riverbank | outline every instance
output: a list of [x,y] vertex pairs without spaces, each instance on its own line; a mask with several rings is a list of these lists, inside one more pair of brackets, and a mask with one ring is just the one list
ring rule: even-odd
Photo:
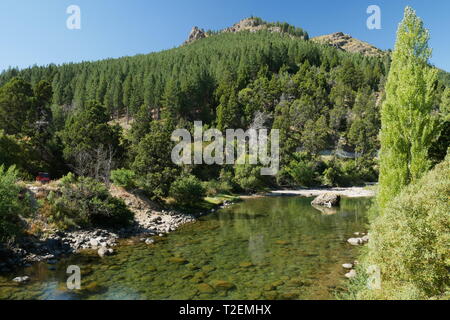
[[289,196],[312,197],[316,197],[324,194],[331,193],[345,197],[351,198],[374,197],[376,194],[374,186],[370,186],[366,187],[344,187],[322,188],[311,188],[299,189],[273,190],[269,192],[251,195],[246,195],[240,196],[241,199],[245,199],[262,197],[273,196]]
[[[27,267],[34,263],[45,261],[51,265],[57,263],[59,258],[87,250],[96,250],[100,256],[112,255],[120,239],[139,237],[148,244],[155,242],[151,237],[157,236],[162,237],[171,232],[177,230],[180,226],[197,221],[197,217],[191,214],[187,214],[172,210],[167,210],[160,207],[139,192],[129,192],[121,188],[113,186],[110,189],[111,195],[124,201],[127,206],[134,214],[134,218],[132,224],[126,227],[115,229],[94,228],[66,231],[48,227],[38,217],[23,222],[28,225],[39,224],[46,226],[39,233],[28,232],[19,239],[7,245],[0,245],[0,272],[11,272],[16,268]],[[55,188],[43,185],[38,187],[29,185],[28,190],[35,200],[44,198]]]

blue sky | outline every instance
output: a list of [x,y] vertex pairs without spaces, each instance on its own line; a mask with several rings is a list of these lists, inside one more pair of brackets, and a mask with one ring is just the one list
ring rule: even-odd
[[[272,1],[258,0],[167,0],[161,1],[143,0],[0,0],[0,71],[10,66],[26,67],[35,64],[42,65],[53,63],[75,62],[147,53],[175,47],[183,42],[194,24],[205,29],[219,30],[251,15],[258,16],[267,21],[284,21],[306,29],[313,36],[341,31],[368,42],[382,49],[393,48],[397,26],[401,19],[405,5],[411,5],[423,19],[426,27],[430,29],[432,37],[430,45],[434,49],[432,63],[450,72],[450,0],[422,0],[285,0]],[[367,17],[366,10],[369,5],[378,5],[381,9],[382,30],[369,30],[366,26]],[[67,17],[66,10],[69,5],[78,5],[81,10],[81,30],[69,30],[66,26]]]

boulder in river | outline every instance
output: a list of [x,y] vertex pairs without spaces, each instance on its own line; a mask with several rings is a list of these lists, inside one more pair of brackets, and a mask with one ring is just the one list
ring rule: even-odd
[[340,195],[339,195],[332,193],[325,193],[320,195],[313,200],[311,204],[314,206],[322,206],[330,208],[333,207],[339,206],[341,198]]

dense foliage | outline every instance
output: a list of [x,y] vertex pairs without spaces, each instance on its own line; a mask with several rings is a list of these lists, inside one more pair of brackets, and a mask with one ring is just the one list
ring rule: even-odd
[[[386,88],[386,100],[382,108],[381,119],[382,123],[381,140],[380,179],[378,200],[374,208],[378,214],[373,220],[370,227],[370,239],[368,249],[357,269],[357,276],[349,285],[349,297],[360,299],[448,299],[450,286],[449,268],[450,216],[450,153],[445,141],[445,129],[448,122],[448,88],[442,94],[440,109],[435,106],[436,71],[430,68],[427,63],[431,53],[428,44],[429,35],[422,22],[411,8],[406,7],[405,16],[399,27],[396,46]],[[380,270],[381,287],[368,289],[367,285],[369,268]],[[433,160],[439,159],[446,152],[448,157],[427,174]],[[436,138],[440,146],[432,145]]]
[[177,203],[184,205],[194,205],[203,199],[205,195],[205,191],[204,187],[199,179],[194,176],[190,175],[186,175],[179,178],[172,183],[170,190],[170,196],[174,198]]
[[98,226],[103,227],[111,227],[124,226],[130,223],[133,218],[133,213],[128,209],[123,201],[117,198],[111,196],[108,190],[104,185],[89,177],[81,177],[77,178],[70,174],[60,181],[58,192],[51,192],[48,197],[51,207],[48,220],[61,228],[86,227]]
[[412,299],[443,298],[445,294],[449,297],[450,283],[449,269],[450,265],[449,257],[450,231],[450,157],[421,179],[405,188],[398,196],[388,203],[383,212],[371,225],[371,236],[368,255],[365,260],[365,265],[377,265],[382,271],[382,290],[362,290],[359,294],[359,298],[380,299]]
[[27,212],[27,207],[24,200],[25,195],[22,195],[22,199],[20,199],[21,189],[16,183],[18,179],[18,171],[13,167],[9,167],[7,170],[2,164],[0,167],[0,242],[5,242],[11,238],[19,234],[21,223],[18,216]]
[[64,158],[73,171],[81,176],[89,176],[101,181],[109,181],[110,172],[114,165],[114,161],[121,159],[122,153],[120,145],[121,127],[117,125],[112,126],[108,124],[109,118],[104,107],[95,101],[89,101],[83,109],[80,109],[68,118],[63,129],[60,133],[61,140],[64,147],[63,152]]
[[135,183],[136,179],[136,175],[135,175],[134,171],[126,169],[119,169],[111,171],[111,179],[113,183],[117,186],[122,187],[126,189],[132,189],[136,187]]

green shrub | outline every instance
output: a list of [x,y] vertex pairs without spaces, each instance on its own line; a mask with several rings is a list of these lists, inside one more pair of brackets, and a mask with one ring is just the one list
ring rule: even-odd
[[20,192],[20,187],[16,184],[18,172],[13,165],[6,170],[2,164],[0,167],[0,242],[4,242],[20,233],[20,225],[19,214],[24,212],[24,202],[21,202],[19,198]]
[[328,167],[323,171],[321,179],[323,184],[331,187],[332,186],[342,186],[344,181],[344,175],[342,171],[341,167],[338,161],[334,160],[327,164]]
[[233,167],[229,166],[231,167],[226,167],[221,170],[220,172],[219,181],[223,186],[225,188],[230,188],[230,192],[234,191],[237,187],[237,186],[234,179],[234,171]]
[[152,200],[159,201],[163,198],[169,196],[170,187],[174,180],[174,176],[179,172],[171,168],[165,168],[158,172],[148,173],[137,177],[137,185],[145,191],[145,192]]
[[234,180],[237,185],[243,190],[247,192],[254,192],[263,190],[266,185],[264,176],[261,176],[261,167],[256,165],[247,164],[235,165],[235,175]]
[[205,195],[205,191],[201,181],[194,176],[190,175],[186,175],[179,178],[175,180],[172,184],[170,188],[170,196],[174,198],[177,203],[183,205],[193,205],[198,202],[202,200]]
[[[261,166],[259,165],[250,164],[250,155],[245,155],[245,164],[236,164],[234,167],[234,176],[233,180],[235,185],[242,190],[246,192],[255,192],[264,190],[264,188],[268,186],[269,182],[268,176],[261,175]],[[241,161],[238,159],[238,163]]]
[[290,162],[284,169],[293,181],[293,183],[297,186],[305,187],[309,187],[313,186],[317,183],[316,178],[317,162],[311,159],[303,154],[294,154],[295,159]]
[[136,187],[135,180],[135,175],[134,171],[126,169],[116,169],[118,170],[113,170],[111,173],[111,179],[113,183],[117,186],[122,187],[126,189],[132,189]]
[[229,194],[232,190],[232,186],[226,181],[211,180],[203,183],[204,188],[207,196],[214,196],[218,194]]
[[385,299],[424,299],[434,297],[440,298],[449,291],[450,281],[449,271],[450,267],[450,169],[450,156],[446,160],[416,183],[408,186],[398,196],[388,203],[377,218],[372,223],[370,233],[369,251],[366,264],[380,267],[382,275],[382,289],[373,291],[361,291],[361,297]]
[[61,228],[98,226],[99,227],[119,227],[128,225],[131,221],[133,217],[133,213],[128,209],[122,200],[112,197],[107,188],[102,184],[91,178],[85,177],[75,178],[72,174],[61,179],[58,192],[51,192],[47,198],[52,206],[49,221],[54,223]]

